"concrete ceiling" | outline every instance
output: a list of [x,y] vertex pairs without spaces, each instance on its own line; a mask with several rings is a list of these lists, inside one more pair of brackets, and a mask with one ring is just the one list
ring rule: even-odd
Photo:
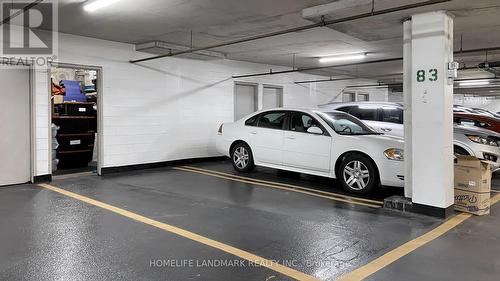
[[[128,43],[140,43],[157,40],[189,46],[193,31],[193,46],[198,47],[254,35],[305,25],[319,20],[320,11],[327,11],[326,18],[339,18],[371,11],[371,0],[254,0],[250,1],[238,0],[122,0],[118,3],[93,13],[85,12],[82,7],[84,0],[60,0],[60,31],[68,33]],[[236,45],[219,48],[212,50],[224,53],[231,59],[261,63],[291,66],[295,54],[297,67],[320,66],[317,57],[341,53],[362,52],[369,52],[372,59],[376,59],[402,56],[402,19],[416,13],[441,9],[450,11],[455,17],[455,49],[460,50],[462,36],[463,49],[471,49],[500,46],[500,0],[453,0],[451,2],[383,15],[274,37]],[[378,65],[372,65],[315,71],[320,74],[336,76],[342,73],[370,76],[381,74],[400,73],[402,67],[400,61]],[[375,10],[419,2],[424,0],[375,0]],[[485,53],[457,56],[459,61],[472,65],[484,61]],[[490,52],[489,60],[500,59],[500,52]]]

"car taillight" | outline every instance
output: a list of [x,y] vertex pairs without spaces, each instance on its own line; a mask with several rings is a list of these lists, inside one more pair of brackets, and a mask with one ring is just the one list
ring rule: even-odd
[[221,124],[218,130],[218,134],[221,135],[222,135],[223,131],[223,124]]

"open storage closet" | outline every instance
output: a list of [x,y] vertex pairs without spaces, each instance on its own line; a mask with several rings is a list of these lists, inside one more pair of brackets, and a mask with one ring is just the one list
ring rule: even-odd
[[98,71],[93,70],[74,68],[56,67],[51,69],[51,83],[52,101],[51,105],[52,119],[52,171],[54,175],[91,171],[96,171],[97,167],[98,155],[96,147],[97,141],[97,92],[97,79]]

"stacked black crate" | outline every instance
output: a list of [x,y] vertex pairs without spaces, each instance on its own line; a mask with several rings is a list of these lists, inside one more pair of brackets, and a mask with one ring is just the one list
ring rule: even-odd
[[63,103],[54,105],[53,123],[59,127],[57,135],[57,141],[59,145],[57,149],[57,159],[59,160],[58,169],[76,168],[87,167],[92,158],[95,140],[97,114],[93,107],[94,103],[80,102],[65,102]]

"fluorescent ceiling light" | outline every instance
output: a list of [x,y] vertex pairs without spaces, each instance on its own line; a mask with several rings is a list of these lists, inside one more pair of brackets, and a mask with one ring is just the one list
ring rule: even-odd
[[472,80],[470,81],[464,81],[459,83],[460,86],[476,86],[489,85],[490,83],[489,81],[481,80]]
[[366,53],[363,53],[359,54],[351,54],[334,56],[324,57],[320,58],[319,61],[321,63],[327,63],[345,61],[356,60],[360,60],[365,58],[367,55]]
[[119,1],[120,0],[93,0],[95,1],[90,1],[85,4],[83,9],[89,12],[92,12],[97,10],[115,3]]

